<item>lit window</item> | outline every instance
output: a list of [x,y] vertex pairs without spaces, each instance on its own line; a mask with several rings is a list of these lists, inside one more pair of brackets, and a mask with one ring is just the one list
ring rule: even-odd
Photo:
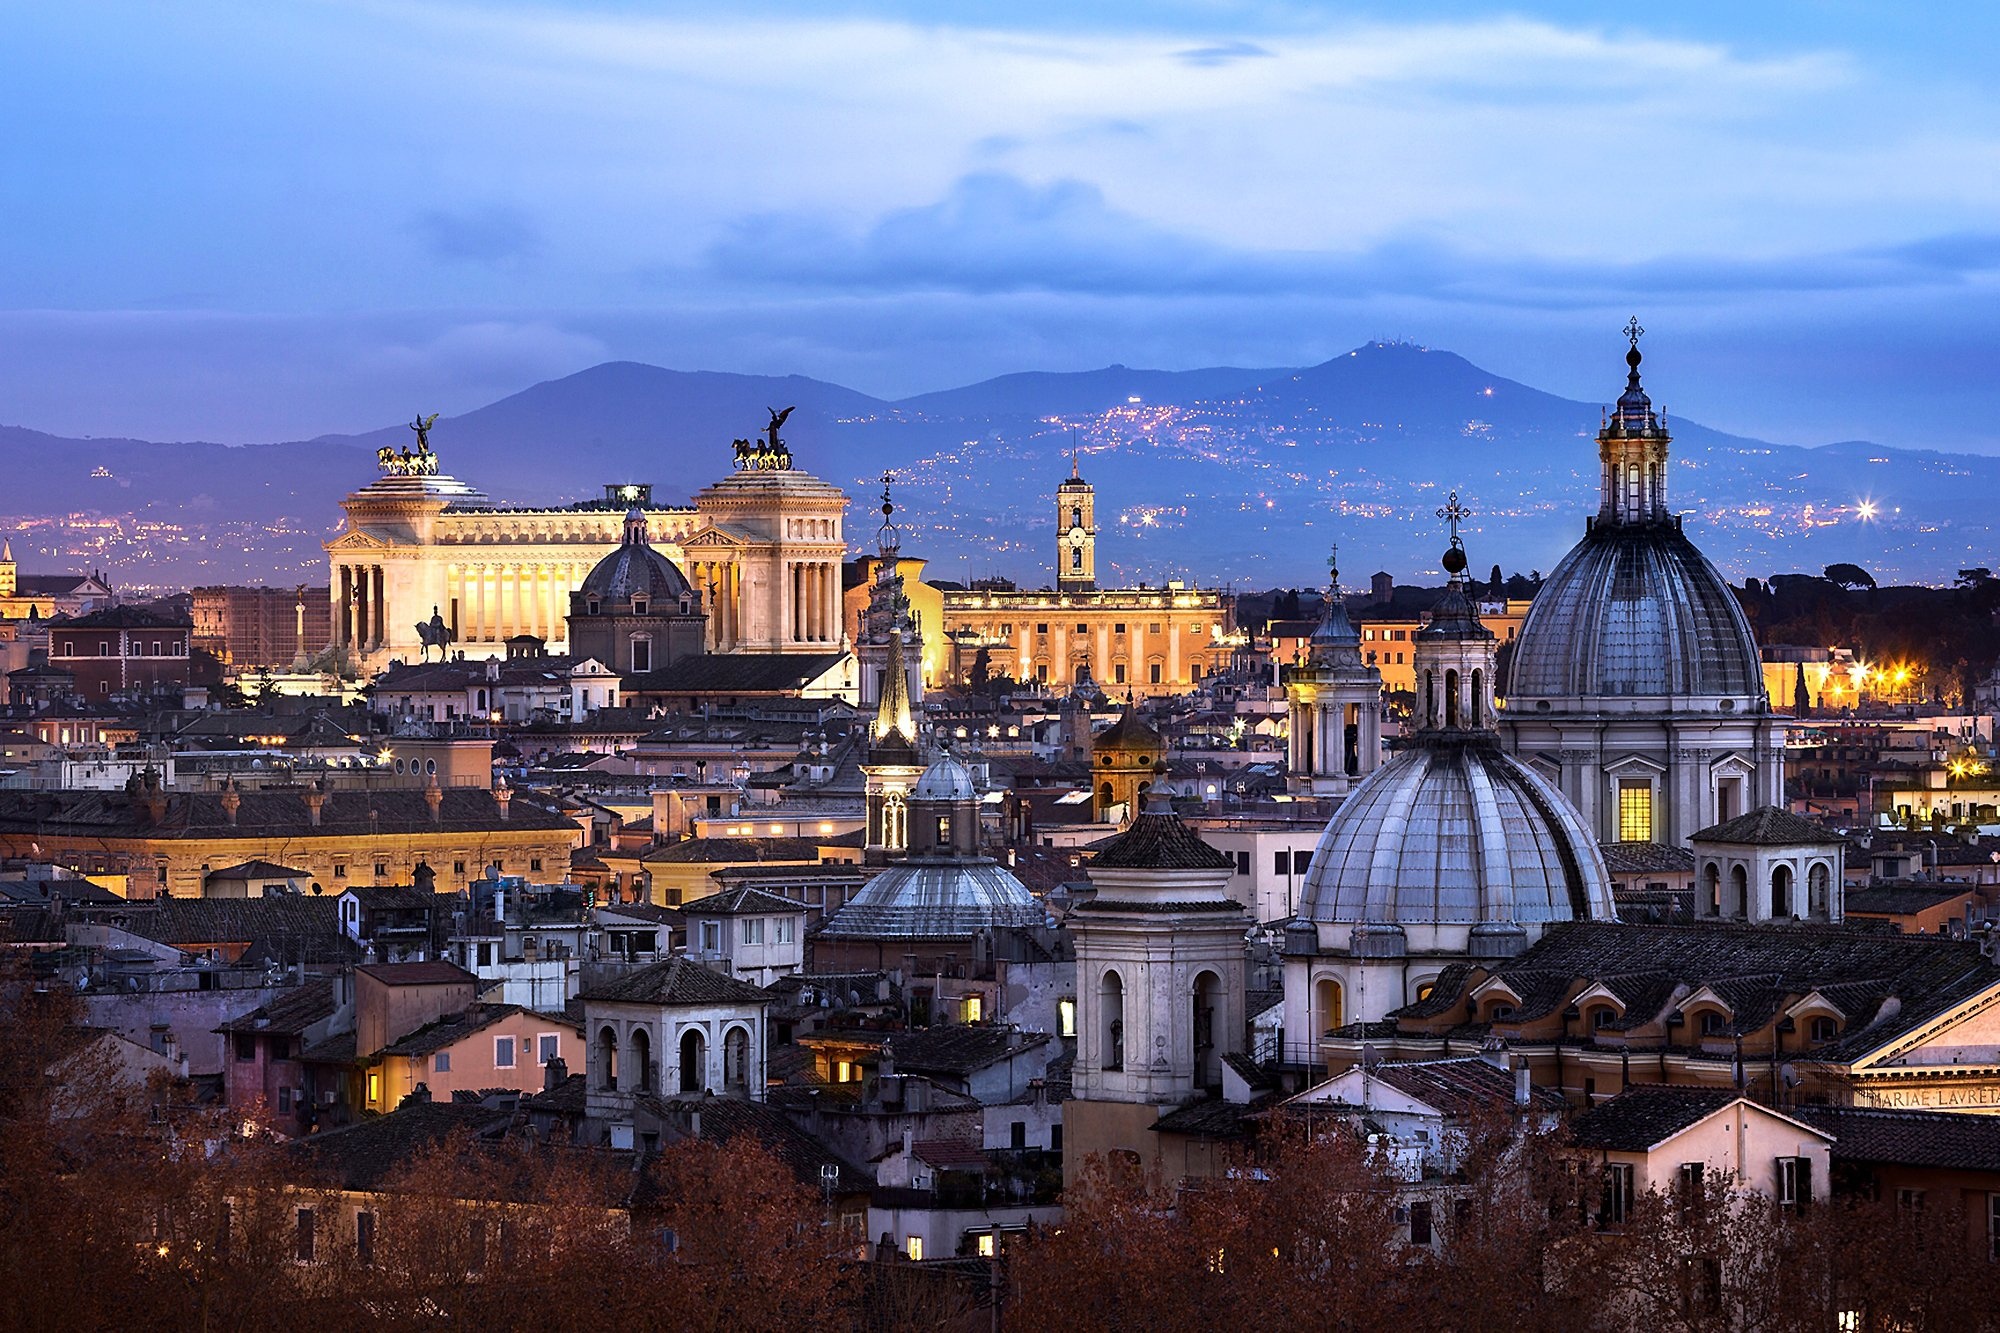
[[1621,780],[1618,787],[1618,837],[1621,842],[1651,842],[1653,837],[1652,785],[1648,780]]
[[981,1020],[983,1012],[983,1001],[981,995],[966,995],[963,1007],[964,1021],[968,1023],[976,1023]]
[[1071,999],[1059,1000],[1059,1035],[1066,1037],[1076,1037],[1076,1002]]
[[842,1060],[837,1063],[836,1072],[836,1082],[843,1083],[854,1081],[854,1067],[850,1061]]
[[381,1097],[381,1085],[379,1072],[372,1071],[368,1074],[367,1085],[367,1101],[371,1104],[379,1104]]
[[976,1242],[976,1249],[978,1257],[989,1258],[994,1257],[996,1250],[995,1239],[991,1232],[978,1235]]
[[924,1256],[924,1246],[922,1237],[915,1235],[909,1235],[906,1240],[905,1251],[907,1258],[913,1261],[921,1261]]

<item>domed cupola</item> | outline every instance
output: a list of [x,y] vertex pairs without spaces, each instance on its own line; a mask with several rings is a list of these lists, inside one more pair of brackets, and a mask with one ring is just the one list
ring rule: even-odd
[[1424,955],[1469,958],[1510,956],[1553,922],[1614,917],[1608,874],[1595,842],[1577,812],[1551,784],[1502,749],[1493,726],[1491,686],[1495,636],[1481,623],[1465,577],[1466,558],[1455,529],[1467,514],[1454,493],[1443,514],[1454,530],[1444,563],[1452,579],[1428,626],[1415,636],[1418,710],[1400,752],[1355,787],[1326,828],[1312,857],[1298,915],[1318,925],[1323,947],[1349,946],[1358,958]]
[[1608,697],[1654,699],[1681,696],[1721,701],[1724,711],[1766,708],[1760,657],[1747,618],[1723,578],[1681,530],[1680,519],[1667,508],[1669,438],[1640,382],[1637,320],[1628,325],[1628,385],[1598,435],[1601,470],[1600,506],[1583,539],[1559,564],[1535,596],[1512,658],[1507,695],[1510,710],[1565,711]]
[[588,614],[598,614],[615,604],[645,613],[649,602],[678,609],[682,598],[694,598],[694,591],[682,572],[649,544],[648,521],[644,511],[635,507],[626,514],[623,539],[618,548],[600,560],[583,580],[580,590],[587,602],[595,597],[599,605],[595,611],[586,607]]

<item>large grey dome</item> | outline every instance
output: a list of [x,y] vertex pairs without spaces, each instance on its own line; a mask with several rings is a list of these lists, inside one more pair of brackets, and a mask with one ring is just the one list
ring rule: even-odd
[[1506,694],[1510,710],[1519,711],[1523,701],[1611,696],[1730,696],[1754,706],[1764,699],[1760,658],[1747,618],[1720,574],[1673,522],[1638,525],[1599,523],[1568,553],[1535,596],[1514,649]]
[[979,800],[971,769],[950,754],[946,753],[940,755],[924,772],[911,792],[911,799],[958,802]]
[[646,539],[646,521],[643,512],[636,509],[627,514],[626,537],[619,547],[599,561],[582,582],[581,592],[610,601],[625,601],[637,596],[676,605],[682,596],[691,594],[691,586],[681,571],[649,545]]
[[967,938],[983,928],[1044,926],[1047,913],[1031,892],[1008,869],[989,859],[915,858],[890,866],[830,917],[821,933],[825,938]]
[[1529,926],[1579,919],[1614,919],[1615,909],[1602,855],[1578,813],[1551,785],[1484,735],[1459,742],[1433,741],[1405,749],[1361,782],[1340,806],[1314,851],[1298,915],[1315,922],[1412,926],[1506,924]]

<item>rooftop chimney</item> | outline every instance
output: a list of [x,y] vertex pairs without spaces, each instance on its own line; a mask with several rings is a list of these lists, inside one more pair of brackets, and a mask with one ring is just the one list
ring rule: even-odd
[[221,807],[230,826],[237,826],[241,801],[232,777],[226,777],[220,800]]
[[303,800],[306,807],[309,825],[313,827],[321,826],[323,808],[328,797],[322,781],[315,781],[314,785],[305,792]]
[[544,1092],[553,1092],[568,1079],[567,1063],[558,1055],[547,1061],[545,1067]]
[[442,790],[434,773],[428,778],[424,792],[424,799],[429,809],[433,825],[441,825]]
[[512,795],[511,789],[503,779],[494,787],[493,794],[499,817],[503,822],[510,819],[509,808]]

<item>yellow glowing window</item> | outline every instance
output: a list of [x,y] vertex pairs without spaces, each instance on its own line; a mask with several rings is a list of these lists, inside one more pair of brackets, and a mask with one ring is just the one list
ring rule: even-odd
[[371,1071],[368,1075],[368,1083],[367,1100],[371,1105],[379,1103],[381,1096],[380,1073]]
[[995,1241],[991,1232],[977,1236],[977,1256],[990,1258],[995,1255]]
[[906,1240],[905,1248],[907,1257],[912,1261],[921,1261],[924,1256],[923,1237],[915,1235],[909,1235]]
[[854,1077],[853,1066],[850,1061],[842,1060],[838,1062],[836,1082],[841,1083],[852,1081]]
[[981,1020],[983,1009],[982,997],[978,995],[970,995],[964,998],[964,1021],[968,1023],[976,1023]]
[[1618,836],[1620,841],[1635,842],[1651,842],[1653,837],[1652,788],[1650,782],[1642,780],[1623,780],[1618,785]]
[[1076,1001],[1069,999],[1062,999],[1059,1003],[1060,1035],[1064,1037],[1074,1037],[1076,1033]]

